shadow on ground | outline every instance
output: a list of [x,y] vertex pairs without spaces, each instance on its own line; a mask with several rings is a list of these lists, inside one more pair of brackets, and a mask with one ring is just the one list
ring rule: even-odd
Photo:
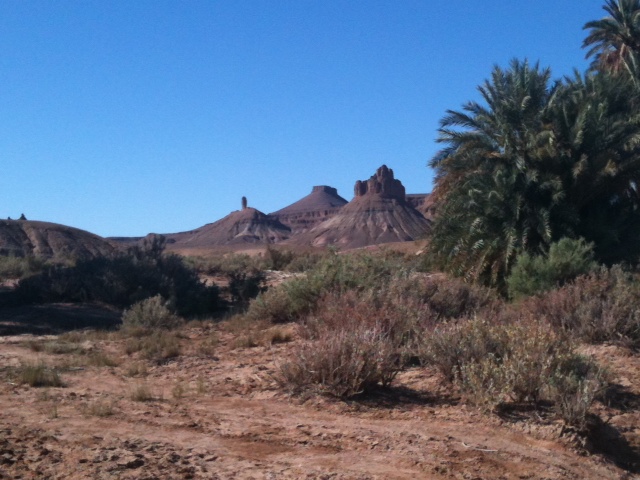
[[51,304],[5,307],[0,307],[0,336],[28,334],[39,335],[45,335],[58,334],[73,330],[90,328],[103,330],[116,328],[121,322],[121,312],[102,306],[90,304],[61,304]]

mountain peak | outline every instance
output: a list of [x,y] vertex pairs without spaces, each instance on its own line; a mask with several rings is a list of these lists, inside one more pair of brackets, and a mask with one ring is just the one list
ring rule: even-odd
[[394,178],[393,170],[388,168],[385,164],[377,169],[375,174],[365,181],[358,180],[355,184],[354,189],[354,194],[356,198],[365,196],[374,195],[380,196],[386,198],[396,199],[404,202],[406,194],[405,188],[400,181]]

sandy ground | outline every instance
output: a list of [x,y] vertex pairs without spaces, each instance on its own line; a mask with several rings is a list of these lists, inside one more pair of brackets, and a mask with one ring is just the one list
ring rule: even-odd
[[[346,402],[313,396],[307,398],[291,397],[274,381],[279,365],[299,341],[294,334],[292,342],[246,348],[247,331],[237,324],[192,324],[181,331],[182,355],[161,365],[126,353],[126,339],[114,333],[89,332],[71,336],[21,334],[0,336],[0,478],[54,479],[404,479],[637,479],[640,447],[640,355],[616,346],[590,347],[589,352],[609,367],[614,388],[605,402],[597,404],[593,411],[603,420],[589,441],[581,438],[544,413],[512,412],[501,416],[484,414],[463,404],[435,372],[422,368],[409,369],[398,377],[392,389],[367,398]],[[16,374],[23,362],[41,362],[59,368],[65,387],[37,388],[19,384]],[[96,319],[108,314],[95,307],[75,307]],[[14,323],[16,312],[0,311],[0,326]],[[134,394],[145,388],[152,398],[146,401],[134,400]],[[98,365],[89,358],[108,358],[117,365]],[[282,327],[295,333],[295,325]],[[254,332],[259,344],[263,333]]]

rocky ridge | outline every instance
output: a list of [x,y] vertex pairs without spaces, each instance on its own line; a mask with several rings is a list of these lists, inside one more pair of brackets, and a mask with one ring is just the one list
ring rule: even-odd
[[0,220],[0,255],[8,255],[22,257],[31,255],[46,258],[91,258],[113,254],[117,248],[109,241],[99,236],[83,230],[58,224],[47,222],[24,220]]

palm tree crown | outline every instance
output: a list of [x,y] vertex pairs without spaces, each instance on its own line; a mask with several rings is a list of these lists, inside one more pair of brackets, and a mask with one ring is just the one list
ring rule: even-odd
[[603,19],[589,22],[583,28],[591,30],[583,43],[583,48],[589,48],[586,57],[595,57],[591,68],[598,69],[603,69],[615,72],[633,70],[637,57],[640,52],[640,0],[607,0],[604,9],[609,15]]

